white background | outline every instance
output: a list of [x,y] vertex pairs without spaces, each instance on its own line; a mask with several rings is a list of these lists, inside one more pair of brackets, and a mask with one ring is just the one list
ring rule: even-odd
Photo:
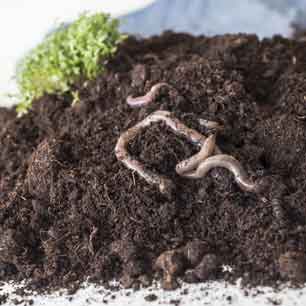
[[6,93],[16,93],[16,84],[12,79],[15,73],[15,66],[18,59],[28,50],[37,44],[45,34],[61,22],[71,21],[84,11],[102,11],[110,13],[114,16],[118,16],[143,7],[154,1],[152,0],[0,0],[0,36],[1,40],[0,53],[0,105],[4,105],[11,100],[6,97]]

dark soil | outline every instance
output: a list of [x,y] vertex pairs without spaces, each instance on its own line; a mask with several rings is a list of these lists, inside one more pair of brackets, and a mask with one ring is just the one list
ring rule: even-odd
[[[156,271],[164,264],[164,287],[171,289],[177,277],[193,282],[219,278],[230,280],[243,277],[244,283],[252,285],[265,284],[275,286],[281,281],[291,280],[296,285],[306,280],[306,258],[306,42],[277,38],[260,40],[254,35],[229,35],[210,38],[169,33],[144,40],[129,39],[121,46],[117,55],[107,66],[107,72],[88,83],[74,85],[80,92],[81,103],[71,108],[72,96],[45,96],[35,103],[29,114],[17,120],[14,111],[0,109],[0,279],[31,280],[32,285],[41,289],[65,287],[89,277],[92,281],[105,282],[118,278],[127,287],[150,284],[150,279],[163,276]],[[130,153],[151,169],[172,179],[176,187],[172,198],[163,196],[156,187],[151,185],[116,160],[114,148],[121,133],[158,109],[171,111],[188,126],[207,134],[199,119],[215,120],[226,128],[218,134],[217,142],[222,151],[237,158],[253,179],[265,179],[268,183],[264,201],[259,196],[241,191],[227,170],[215,168],[204,179],[192,180],[180,178],[175,173],[176,163],[193,155],[198,149],[161,124],[155,124],[138,135],[129,145]],[[156,82],[166,81],[178,90],[164,93],[151,105],[140,109],[131,109],[126,103],[126,96],[145,94]],[[221,265],[230,265],[233,269],[232,273],[222,271]],[[161,262],[156,266],[158,256]]]

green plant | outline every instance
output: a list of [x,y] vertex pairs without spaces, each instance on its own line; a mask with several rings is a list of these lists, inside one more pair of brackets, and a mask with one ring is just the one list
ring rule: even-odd
[[33,99],[39,98],[46,93],[62,93],[68,91],[73,83],[80,79],[81,76],[87,79],[93,79],[105,69],[101,61],[108,59],[116,52],[118,44],[124,40],[125,35],[120,34],[118,28],[119,22],[115,19],[111,19],[109,15],[101,13],[97,13],[92,15],[87,14],[83,14],[74,22],[68,26],[63,25],[55,32],[47,36],[44,41],[26,55],[22,60],[17,67],[17,72],[16,76],[21,96],[21,101],[17,107],[18,114],[22,114],[28,111],[32,104]]

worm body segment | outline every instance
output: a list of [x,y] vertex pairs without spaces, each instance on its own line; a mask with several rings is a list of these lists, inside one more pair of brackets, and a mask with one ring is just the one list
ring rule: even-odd
[[132,107],[135,108],[146,106],[154,101],[160,93],[160,89],[163,87],[168,87],[166,88],[170,89],[173,87],[167,83],[163,82],[159,82],[161,83],[158,83],[153,86],[152,87],[149,92],[148,91],[145,95],[137,97],[128,96],[127,99],[127,104]]
[[211,155],[212,155],[215,150],[216,136],[217,135],[213,134],[206,139],[200,151],[196,154],[185,160],[184,160],[177,164],[176,168],[176,172],[180,175],[185,176],[185,174],[193,170],[198,167],[199,164],[206,159]]
[[220,154],[209,157],[201,163],[196,170],[196,171],[188,173],[184,175],[189,178],[196,179],[204,177],[210,170],[217,167],[221,167],[226,169],[230,171],[234,176],[236,182],[241,189],[248,192],[253,192],[257,193],[259,186],[254,181],[250,180],[246,172],[238,160],[233,157],[229,155],[224,154]]

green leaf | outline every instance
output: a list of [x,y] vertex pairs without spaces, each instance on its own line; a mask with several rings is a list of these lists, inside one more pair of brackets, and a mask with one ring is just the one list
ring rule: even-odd
[[57,31],[47,36],[44,41],[26,55],[18,65],[16,73],[17,81],[22,98],[22,100],[17,107],[17,112],[20,114],[26,113],[31,106],[33,100],[38,98],[47,93],[61,93],[70,90],[72,84],[81,78],[88,79],[94,78],[105,69],[100,63],[109,58],[117,51],[117,45],[127,37],[118,31],[119,22],[115,19],[111,19],[108,14],[98,13],[90,15],[84,12],[75,22],[68,26],[61,25]]

